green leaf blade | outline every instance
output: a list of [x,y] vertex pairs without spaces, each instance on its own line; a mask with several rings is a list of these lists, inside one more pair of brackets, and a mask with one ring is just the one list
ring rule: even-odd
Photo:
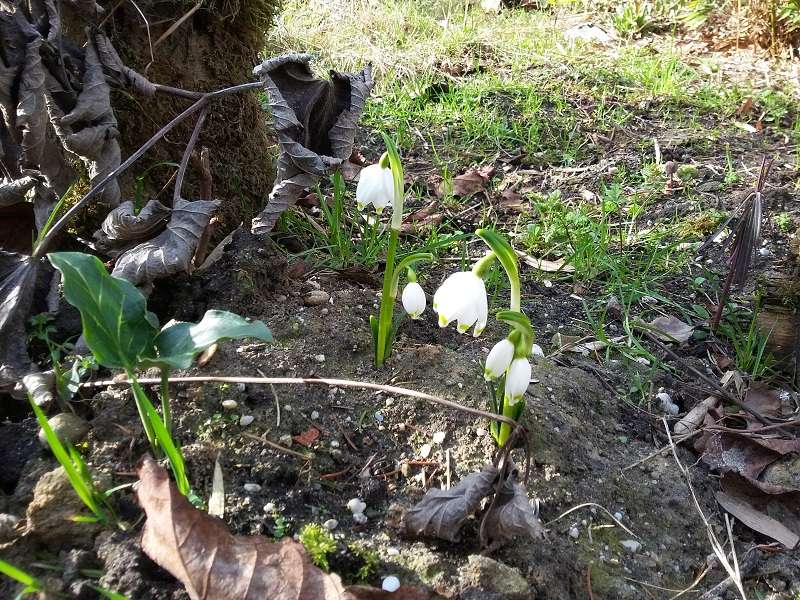
[[76,252],[58,252],[47,255],[53,266],[62,273],[65,299],[81,312],[84,339],[99,363],[105,367],[130,369],[136,367],[140,357],[152,348],[153,340],[157,333],[146,307],[146,300],[139,290],[128,281],[110,276],[101,261],[94,256]]
[[186,369],[190,367],[196,355],[214,344],[224,340],[250,338],[266,341],[272,341],[271,332],[263,322],[251,320],[226,311],[216,310],[208,310],[200,322],[195,324],[184,322],[173,322],[166,325],[156,337],[154,342],[158,352],[158,358],[147,362],[157,365],[164,365],[171,368]]

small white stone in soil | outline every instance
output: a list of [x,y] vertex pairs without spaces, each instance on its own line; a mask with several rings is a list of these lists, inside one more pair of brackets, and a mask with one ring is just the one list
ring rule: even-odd
[[324,308],[321,310],[321,314],[324,315],[325,315],[329,314],[329,310],[328,308]]
[[330,443],[330,447],[334,448],[338,448],[340,445],[340,443],[336,440],[332,440]]
[[239,425],[243,427],[245,427],[251,424],[252,424],[255,419],[255,417],[251,415],[242,415],[239,420]]
[[477,428],[476,427],[475,433],[477,437],[485,437],[487,433],[487,430],[481,427]]
[[261,487],[259,484],[253,483],[245,483],[243,486],[245,492],[250,493],[257,493],[261,491]]
[[292,410],[293,410],[291,405],[288,404],[284,406],[283,409],[286,412],[292,412]]
[[375,421],[379,423],[383,422],[384,418],[383,414],[379,411],[378,411],[374,413],[374,417]]
[[358,513],[353,515],[353,519],[355,523],[360,524],[365,524],[368,520],[367,516],[363,513]]
[[769,248],[765,247],[761,247],[759,251],[759,254],[764,257],[768,257],[771,256],[771,252]]
[[354,515],[363,513],[366,507],[366,503],[359,498],[353,498],[347,502],[347,507]]
[[238,391],[243,392],[246,390],[246,384],[241,382],[239,382],[238,384],[237,382],[237,387]]
[[390,556],[398,556],[400,553],[399,549],[398,549],[394,547],[389,547],[387,550],[387,555]]
[[568,534],[571,538],[576,539],[578,538],[580,534],[578,529],[577,527],[573,525],[569,530]]
[[634,553],[638,552],[641,547],[641,543],[635,540],[624,540],[619,543],[629,552]]
[[421,447],[420,452],[420,456],[424,459],[428,458],[430,456],[432,448],[431,445],[426,443]]
[[434,443],[439,444],[440,444],[444,441],[446,434],[444,431],[438,431],[433,434],[432,438]]
[[619,521],[622,521],[623,517],[623,514],[620,512],[615,512],[613,517]]
[[398,578],[392,575],[384,578],[382,582],[382,590],[389,592],[394,592],[398,590],[400,586],[400,582]]
[[552,288],[553,286],[553,284],[551,280],[544,280],[543,283],[546,288]]
[[233,410],[237,408],[238,404],[235,400],[229,399],[225,400],[223,400],[221,404],[224,409],[229,410]]
[[280,444],[285,447],[291,447],[292,443],[292,436],[288,434],[283,434],[285,435],[280,436],[279,441]]
[[324,363],[325,361],[325,355],[323,354],[319,354],[315,355],[315,360],[319,363]]
[[331,531],[337,528],[338,526],[338,521],[335,519],[328,519],[328,520],[324,522],[323,527],[327,530]]
[[540,345],[533,343],[535,344],[532,344],[531,352],[531,356],[535,358],[541,358],[545,357],[544,352]]
[[269,502],[264,505],[263,509],[265,513],[272,513],[276,511],[276,506],[274,502]]
[[310,417],[315,420],[319,418],[320,415],[318,411],[314,410],[313,412],[312,410]]

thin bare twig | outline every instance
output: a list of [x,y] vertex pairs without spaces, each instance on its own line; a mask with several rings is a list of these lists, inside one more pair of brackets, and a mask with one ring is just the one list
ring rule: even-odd
[[[173,33],[202,6],[204,0],[199,0],[193,7],[173,23],[153,44],[153,48],[157,47]],[[146,72],[149,67],[149,64],[145,70]]]
[[544,524],[545,528],[575,511],[588,507],[595,507],[600,509],[606,513],[615,523],[629,534],[634,537],[641,539],[640,537],[628,528],[609,511],[606,508],[599,504],[591,502],[586,502],[569,509],[554,519]]
[[243,436],[259,441],[277,450],[296,457],[305,460],[310,460],[314,457],[311,455],[303,454],[287,448],[268,439],[266,437],[258,436],[244,431]]
[[[341,379],[323,378],[252,377],[206,376],[188,376],[186,377],[172,377],[168,379],[169,383],[201,383],[206,382],[262,384],[303,385],[322,385],[351,388],[369,389],[439,404],[450,408],[507,424],[516,430],[519,425],[513,420],[504,416],[461,405],[455,402],[425,393],[405,388],[368,382]],[[126,379],[89,382],[85,383],[80,387],[105,387],[113,385],[131,385],[131,381]],[[161,378],[140,378],[138,383],[147,385],[161,383]]]
[[182,187],[189,161],[204,124],[208,110],[207,104],[200,111],[195,125],[182,157],[176,178],[173,196],[173,208],[181,197]]

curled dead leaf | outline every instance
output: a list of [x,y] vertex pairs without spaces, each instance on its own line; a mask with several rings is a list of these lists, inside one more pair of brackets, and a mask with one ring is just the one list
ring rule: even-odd
[[121,254],[117,260],[112,275],[123,278],[138,286],[150,284],[157,279],[188,272],[199,240],[219,202],[199,200],[195,202],[179,199],[173,208],[170,220],[165,230],[157,236]]
[[153,560],[184,584],[191,600],[427,600],[432,595],[424,589],[405,586],[393,593],[360,586],[345,588],[337,575],[325,573],[311,563],[302,545],[289,538],[277,543],[263,536],[233,536],[222,521],[193,507],[170,480],[166,470],[146,455],[138,467],[139,482],[136,489],[137,497],[147,516],[142,538],[142,550]]
[[498,493],[496,499],[486,514],[482,529],[483,545],[487,546],[491,543],[509,540],[517,536],[525,536],[535,539],[543,539],[545,534],[538,516],[538,506],[532,505],[528,498],[525,488],[517,481],[514,472],[511,472]]
[[671,315],[667,316],[660,316],[645,325],[653,331],[654,335],[663,341],[671,342],[684,343],[690,338],[694,330],[694,327],[685,323],[676,317]]
[[93,236],[99,249],[108,252],[114,248],[133,242],[147,239],[153,236],[159,231],[170,216],[171,210],[153,198],[137,214],[133,201],[122,202],[119,206],[109,212],[100,227]]
[[482,471],[468,475],[451,490],[430,489],[419,503],[406,513],[403,521],[407,532],[413,536],[427,535],[454,542],[459,540],[460,528],[469,516],[479,508],[482,499],[491,494],[498,474],[497,468],[488,464]]

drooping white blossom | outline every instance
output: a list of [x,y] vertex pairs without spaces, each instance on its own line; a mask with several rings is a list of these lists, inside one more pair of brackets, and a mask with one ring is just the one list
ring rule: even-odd
[[356,199],[359,210],[362,210],[369,205],[373,205],[377,212],[381,212],[384,208],[392,203],[394,194],[394,183],[391,169],[382,167],[377,163],[365,167],[360,173],[356,191]]
[[403,290],[401,298],[404,310],[413,319],[419,318],[426,308],[426,297],[423,289],[418,282],[409,282]]
[[457,329],[460,333],[464,333],[474,325],[473,335],[477,337],[482,333],[486,326],[488,315],[488,303],[484,281],[471,271],[452,273],[444,282],[435,293],[433,301],[433,308],[439,314],[439,327],[447,327],[452,321],[457,321]]
[[509,339],[505,338],[495,345],[488,354],[485,365],[484,376],[486,380],[494,380],[501,376],[508,368],[513,359],[515,349],[513,344]]
[[515,404],[521,400],[528,388],[530,382],[532,369],[530,363],[527,358],[516,358],[511,363],[506,373],[505,388],[505,399],[511,405]]

